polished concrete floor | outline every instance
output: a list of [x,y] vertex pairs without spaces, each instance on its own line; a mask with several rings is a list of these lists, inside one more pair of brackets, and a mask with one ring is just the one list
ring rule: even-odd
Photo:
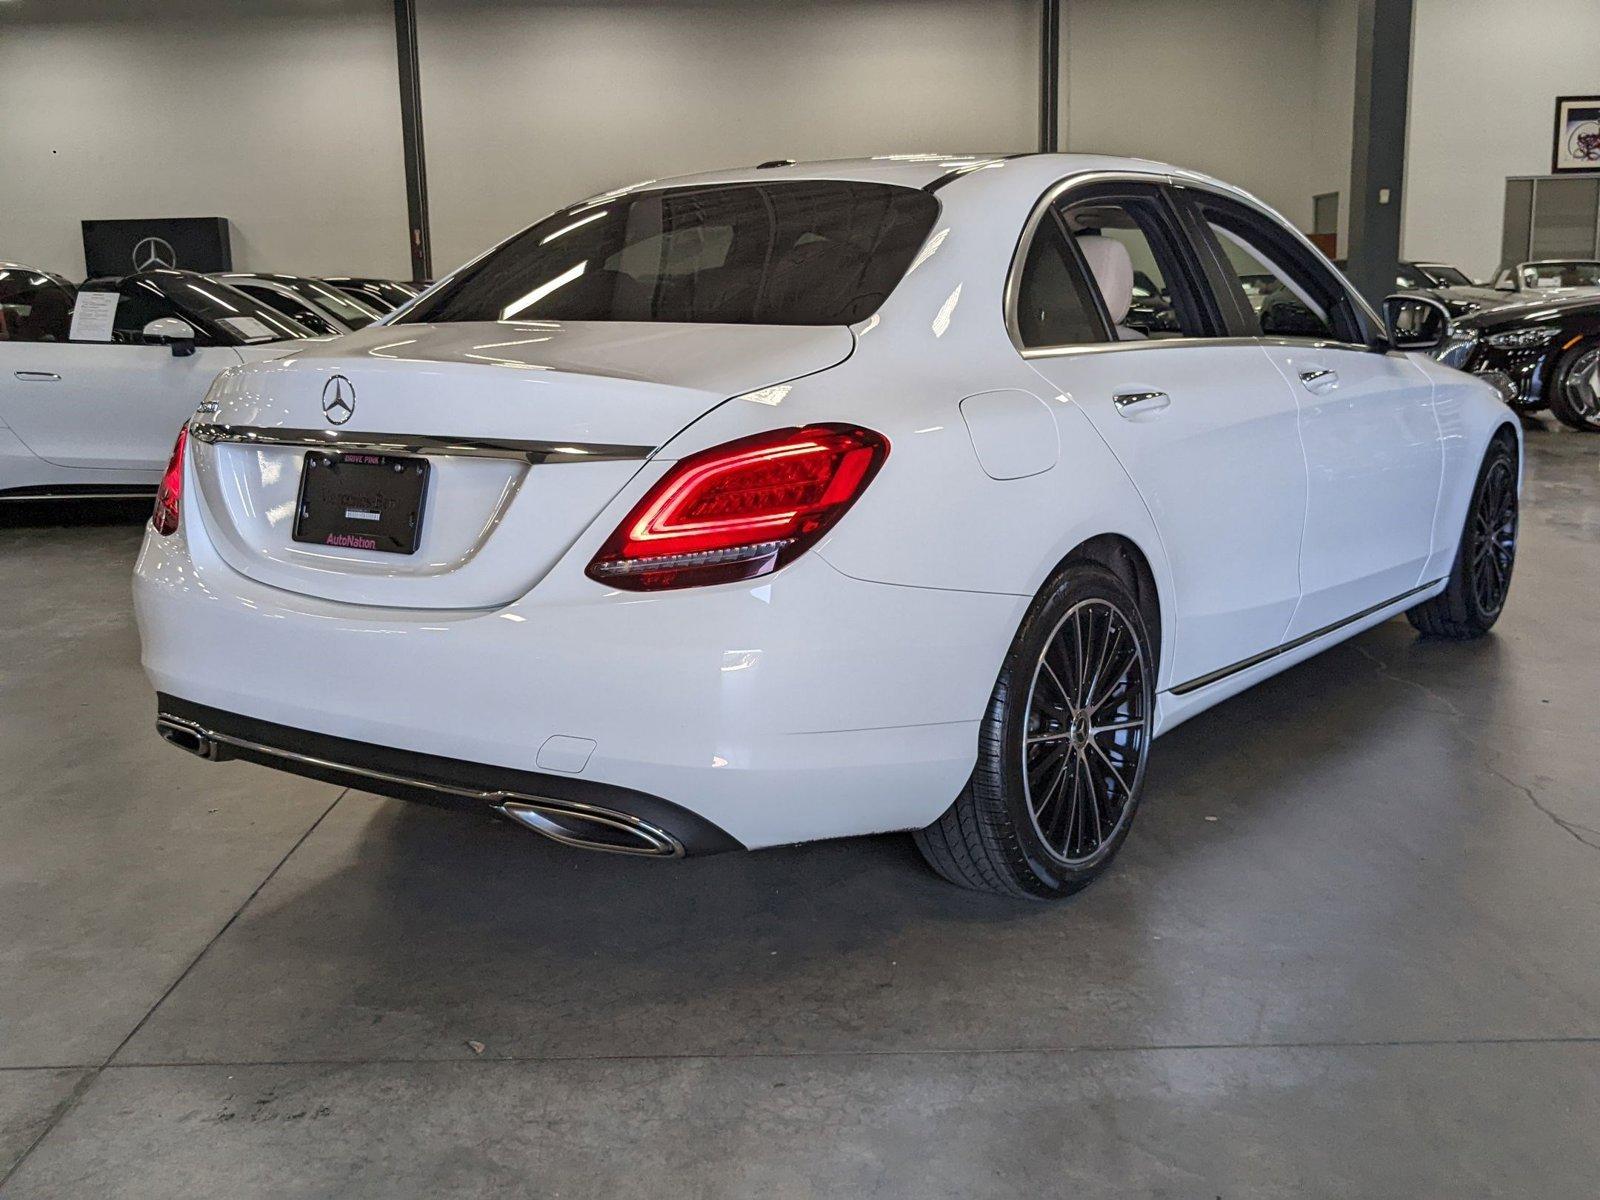
[[1532,427],[1521,553],[1508,612],[1492,638],[1466,646],[1422,642],[1395,620],[1190,723],[1159,743],[1140,820],[1116,869],[1082,896],[1048,907],[959,892],[930,876],[902,836],[659,865],[567,852],[511,827],[300,781],[244,764],[204,765],[157,741],[128,606],[137,517],[18,514],[0,534],[0,1194],[10,1198],[223,1196],[948,1197],[1104,1195],[1182,1197],[1595,1197],[1600,1182],[1600,439]]

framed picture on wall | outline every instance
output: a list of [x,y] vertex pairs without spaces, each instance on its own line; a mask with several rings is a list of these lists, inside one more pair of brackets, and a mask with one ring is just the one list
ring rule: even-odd
[[1556,103],[1552,173],[1600,172],[1600,95],[1558,97]]

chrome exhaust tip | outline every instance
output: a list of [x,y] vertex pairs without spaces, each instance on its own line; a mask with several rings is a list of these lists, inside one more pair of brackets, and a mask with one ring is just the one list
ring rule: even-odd
[[679,840],[653,825],[628,815],[595,808],[558,803],[508,799],[495,806],[497,811],[522,826],[567,846],[604,852],[653,857],[675,858],[684,856],[685,848]]
[[221,745],[202,731],[186,722],[165,716],[158,716],[156,727],[158,734],[167,742],[206,761],[220,761],[226,756]]

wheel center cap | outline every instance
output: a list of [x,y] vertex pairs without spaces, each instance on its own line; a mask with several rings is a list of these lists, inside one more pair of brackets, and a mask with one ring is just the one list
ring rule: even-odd
[[1070,728],[1070,736],[1072,745],[1076,748],[1081,749],[1087,745],[1088,739],[1088,723],[1086,719],[1080,716],[1073,719]]

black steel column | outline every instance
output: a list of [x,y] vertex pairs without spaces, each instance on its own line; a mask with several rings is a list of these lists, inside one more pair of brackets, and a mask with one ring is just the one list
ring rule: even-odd
[[394,0],[394,8],[409,225],[408,239],[412,277],[419,280],[433,278],[423,137],[416,23],[416,0]]
[[1039,151],[1054,152],[1058,149],[1060,52],[1060,0],[1042,0],[1041,23],[1041,44],[1039,100]]
[[1375,305],[1396,289],[1396,274],[1400,253],[1401,222],[1413,12],[1413,0],[1357,0],[1357,53],[1349,223],[1348,275],[1359,290]]

